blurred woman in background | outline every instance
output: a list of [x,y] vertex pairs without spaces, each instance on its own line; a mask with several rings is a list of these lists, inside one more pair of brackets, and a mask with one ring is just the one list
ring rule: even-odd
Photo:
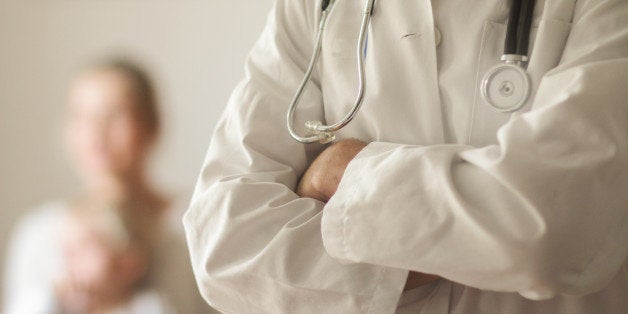
[[[67,219],[77,210],[93,207],[108,207],[136,214],[134,224],[141,224],[150,236],[144,237],[145,249],[132,273],[128,271],[129,283],[143,282],[144,288],[153,289],[166,306],[164,312],[191,313],[206,313],[210,310],[200,297],[195,286],[181,228],[180,217],[185,204],[176,204],[153,187],[147,176],[147,160],[160,132],[160,122],[153,85],[145,72],[137,66],[126,61],[112,60],[89,67],[78,76],[70,88],[65,138],[69,152],[85,187],[78,200],[65,200],[46,204],[24,218],[13,233],[9,249],[6,278],[6,313],[49,313],[61,308],[69,309],[73,312],[109,312],[97,306],[104,303],[106,291],[120,282],[119,275],[127,272],[121,267],[113,268],[99,276],[89,276],[89,271],[76,273],[76,264],[98,265],[102,260],[81,263],[85,256],[112,256],[116,254],[91,254],[89,242],[81,246],[67,238],[82,237],[75,227],[77,220]],[[120,253],[125,251],[100,250],[99,252]],[[104,239],[101,233],[96,239]]]

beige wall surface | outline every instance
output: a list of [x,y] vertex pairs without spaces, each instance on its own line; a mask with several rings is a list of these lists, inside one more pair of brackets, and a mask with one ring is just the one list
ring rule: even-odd
[[153,174],[163,189],[178,195],[186,202],[190,195],[204,156],[213,127],[233,87],[242,76],[245,57],[263,27],[272,0],[237,1],[223,0],[81,0],[0,0],[0,267],[3,267],[7,238],[18,216],[37,205],[75,193],[78,188],[78,182],[67,161],[60,137],[67,84],[75,70],[92,59],[112,54],[126,53],[149,67],[156,79],[162,103],[165,127],[153,166]]

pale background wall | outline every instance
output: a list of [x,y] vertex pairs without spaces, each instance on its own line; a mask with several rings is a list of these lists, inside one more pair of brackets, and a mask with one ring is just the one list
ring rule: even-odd
[[215,121],[226,103],[231,90],[243,74],[243,61],[262,28],[273,0],[251,0],[245,1],[217,0],[0,0],[0,267],[3,266],[7,237],[17,217],[27,210],[43,202],[71,194],[77,190],[78,184],[65,157],[60,137],[66,87],[73,72],[84,63],[109,53],[125,52],[141,61],[151,69],[158,83],[165,123],[164,135],[155,160],[154,175],[165,189],[176,192],[184,198],[189,197],[203,159]]

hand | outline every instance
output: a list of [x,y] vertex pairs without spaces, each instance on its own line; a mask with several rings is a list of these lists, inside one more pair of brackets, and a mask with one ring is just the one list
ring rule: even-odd
[[58,278],[55,282],[55,294],[60,306],[64,312],[75,313],[84,313],[101,312],[100,310],[105,309],[115,304],[121,300],[125,291],[121,288],[112,280],[106,282],[90,280],[89,276],[78,273],[73,269],[65,272],[62,277]]
[[66,311],[72,313],[87,312],[90,300],[90,293],[86,291],[87,289],[81,283],[71,279],[66,276],[62,279],[57,281],[55,284],[55,291],[57,300],[62,308]]
[[302,197],[308,197],[316,199],[326,203],[335,193],[341,180],[345,170],[349,163],[367,144],[354,139],[349,139],[337,142],[325,149],[312,163],[301,178],[297,187],[297,194]]
[[63,312],[74,313],[85,313],[92,312],[99,308],[105,301],[106,297],[93,286],[84,280],[74,277],[69,276],[67,275],[55,283],[55,291],[58,303],[63,310]]

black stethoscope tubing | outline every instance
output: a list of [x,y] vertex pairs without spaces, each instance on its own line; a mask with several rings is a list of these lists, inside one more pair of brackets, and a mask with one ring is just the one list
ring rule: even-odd
[[512,0],[509,15],[507,26],[503,53],[501,57],[502,63],[495,66],[488,71],[483,77],[480,88],[482,98],[486,101],[487,104],[496,110],[503,113],[509,113],[517,111],[526,105],[531,89],[531,81],[529,76],[526,71],[527,57],[530,39],[530,34],[534,11],[535,4],[535,0]]
[[507,33],[504,46],[504,55],[513,55],[511,54],[526,56],[528,51],[529,39],[535,4],[535,0],[513,0],[511,5],[507,27]]

